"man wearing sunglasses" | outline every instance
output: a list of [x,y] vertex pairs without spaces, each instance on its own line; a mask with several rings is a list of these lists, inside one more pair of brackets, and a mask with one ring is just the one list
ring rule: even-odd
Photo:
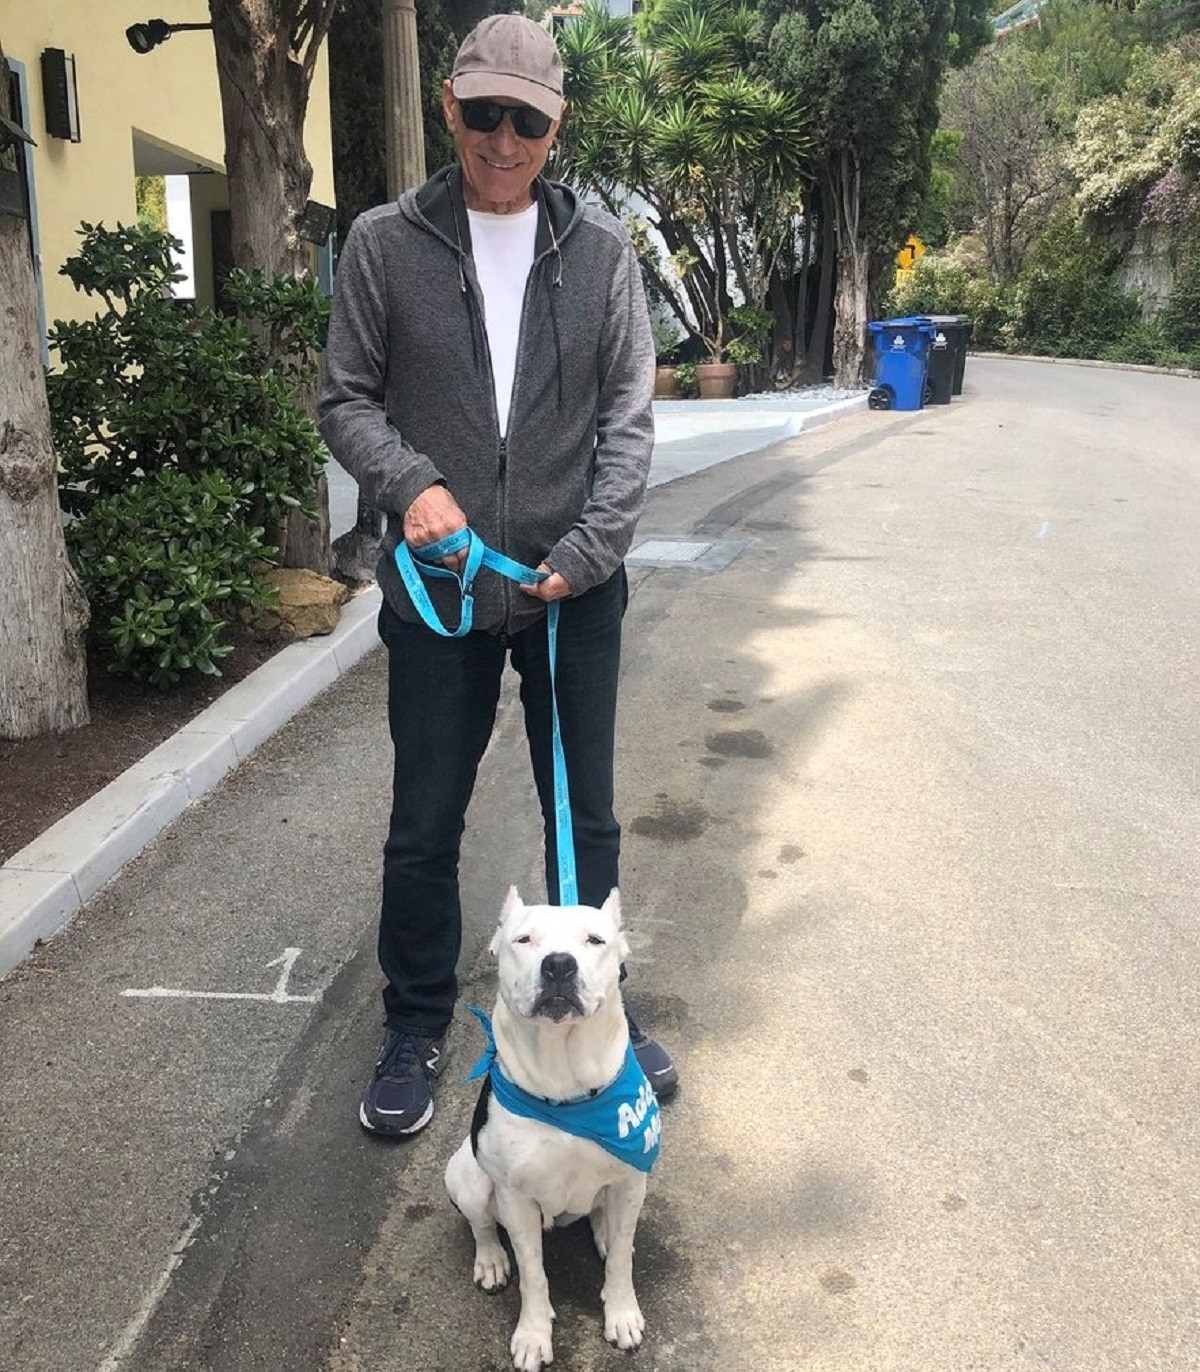
[[[551,34],[520,15],[487,17],[465,38],[443,91],[443,108],[458,160],[426,183],[355,220],[340,257],[319,408],[320,428],[334,456],[355,477],[366,499],[389,516],[380,563],[380,631],[389,659],[389,721],[394,747],[393,806],[385,848],[379,955],[384,976],[385,1042],[359,1110],[362,1126],[380,1135],[409,1136],[428,1124],[456,997],[461,928],[458,876],[460,840],[476,773],[493,728],[505,664],[516,667],[533,771],[544,818],[548,899],[558,901],[546,602],[561,600],[555,682],[574,827],[579,900],[598,907],[618,881],[620,830],[613,813],[613,756],[621,625],[628,594],[623,564],[642,507],[652,448],[653,345],[640,273],[629,236],[618,221],[542,175],[563,111],[561,60]],[[491,547],[548,575],[526,588],[484,570],[475,578],[473,629],[460,639],[441,638],[421,622],[394,563],[399,540],[419,549],[469,526]],[[678,1075],[668,1054],[631,1021],[634,1051],[660,1097],[675,1090]],[[451,579],[432,579],[427,588],[444,625],[458,623],[460,591]],[[521,872],[497,872],[495,907]],[[464,552],[442,559],[460,572]]]

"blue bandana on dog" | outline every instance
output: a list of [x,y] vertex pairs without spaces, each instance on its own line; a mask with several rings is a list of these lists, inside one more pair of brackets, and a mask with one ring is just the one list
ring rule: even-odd
[[614,1081],[595,1094],[567,1101],[555,1101],[535,1096],[516,1085],[502,1073],[496,1059],[497,1049],[489,1016],[476,1006],[467,1006],[483,1026],[488,1041],[484,1053],[466,1080],[488,1075],[495,1099],[514,1115],[535,1119],[599,1145],[615,1158],[649,1174],[659,1153],[661,1124],[658,1101],[629,1044],[622,1069]]

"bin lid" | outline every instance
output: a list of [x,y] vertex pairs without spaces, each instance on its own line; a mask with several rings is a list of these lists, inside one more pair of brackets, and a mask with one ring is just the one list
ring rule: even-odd
[[928,317],[903,317],[869,322],[867,327],[874,333],[899,329],[919,332],[924,336],[933,338],[937,329]]

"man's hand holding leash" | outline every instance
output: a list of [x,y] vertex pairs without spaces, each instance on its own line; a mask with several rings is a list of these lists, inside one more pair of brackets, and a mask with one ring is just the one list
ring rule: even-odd
[[534,585],[522,585],[518,588],[528,595],[548,603],[555,600],[566,598],[572,595],[572,589],[568,581],[558,573],[552,571],[544,561],[538,565],[536,570],[546,573],[545,579]]
[[[436,484],[428,487],[415,498],[404,515],[403,526],[404,538],[411,548],[418,549],[437,542],[446,537],[468,527],[468,520],[452,494],[444,485]],[[440,564],[457,573],[461,573],[467,557],[465,550],[440,558]]]

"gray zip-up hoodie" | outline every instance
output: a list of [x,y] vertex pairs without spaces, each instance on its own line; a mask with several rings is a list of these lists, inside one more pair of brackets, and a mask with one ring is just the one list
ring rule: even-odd
[[[437,172],[425,185],[356,218],[341,252],[318,406],[319,427],[335,459],[355,477],[366,500],[389,516],[378,573],[384,595],[402,619],[418,619],[392,557],[408,505],[431,484],[443,482],[486,544],[532,567],[544,561],[580,594],[610,578],[627,552],[643,504],[653,442],[652,396],[654,355],[643,286],[629,235],[612,216],[579,201],[567,187],[539,179],[533,186],[540,208],[534,263],[526,285],[508,432],[500,437],[481,288],[475,271],[458,166]],[[486,568],[474,582],[474,626],[482,630],[515,632],[535,621],[546,607]],[[425,583],[444,624],[458,624],[458,592],[453,582],[435,577]]]

